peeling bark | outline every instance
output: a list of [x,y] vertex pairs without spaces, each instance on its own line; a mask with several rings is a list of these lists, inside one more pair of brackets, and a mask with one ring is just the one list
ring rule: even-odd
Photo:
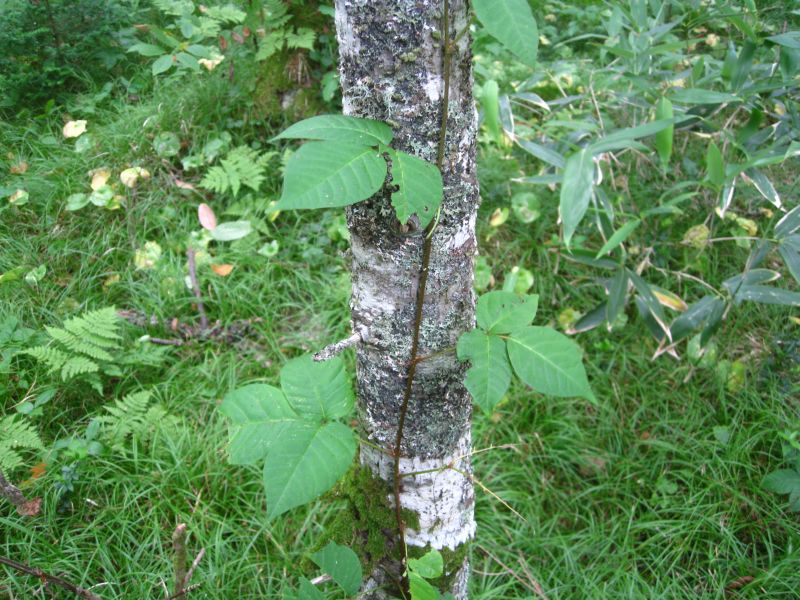
[[[406,542],[410,546],[457,550],[473,538],[475,527],[473,515],[474,493],[470,476],[470,438],[471,398],[462,383],[465,367],[456,360],[454,348],[460,334],[474,327],[473,258],[476,251],[475,222],[479,196],[475,165],[477,119],[472,94],[472,73],[469,35],[459,37],[452,55],[446,145],[442,171],[445,193],[439,222],[434,231],[419,345],[420,357],[435,355],[418,363],[408,407],[401,449],[401,473],[441,470],[403,478],[401,506],[417,515],[419,521],[406,529]],[[392,502],[392,454],[409,363],[424,233],[414,222],[398,223],[387,192],[346,209],[351,245],[353,291],[351,305],[354,332],[366,329],[370,335],[357,347],[357,381],[361,424],[368,439],[383,451],[362,445],[360,461],[387,483],[387,501]],[[336,23],[345,114],[389,122],[395,133],[394,147],[435,163],[442,114],[443,82],[442,0],[336,0]],[[393,586],[402,570],[396,559],[387,556],[373,573],[368,586],[377,588],[370,598],[386,597],[378,586]],[[446,566],[449,590],[458,598],[466,598],[467,562]],[[469,25],[467,0],[450,0],[449,29],[453,38]]]

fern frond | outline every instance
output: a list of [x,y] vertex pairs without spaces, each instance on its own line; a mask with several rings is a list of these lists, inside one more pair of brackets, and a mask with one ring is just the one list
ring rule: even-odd
[[236,196],[243,185],[254,191],[258,190],[265,177],[263,173],[272,155],[271,153],[259,156],[258,152],[246,146],[240,146],[231,150],[225,158],[221,160],[220,165],[211,168],[201,182],[201,186],[219,193],[224,193],[229,190]]
[[1,470],[7,473],[13,470],[22,464],[23,462],[22,456],[7,445],[0,443],[0,470]]
[[115,307],[108,307],[86,312],[79,316],[68,320],[64,324],[65,328],[76,333],[71,327],[76,327],[80,330],[90,332],[98,336],[112,340],[116,340],[120,339],[119,331],[121,320],[118,315]]
[[174,16],[181,16],[193,13],[195,8],[194,3],[190,0],[152,0],[153,4],[163,13]]
[[247,14],[229,3],[228,5],[209,7],[205,10],[205,15],[211,18],[224,22],[236,23],[237,24],[243,22],[247,15]]
[[306,28],[298,28],[295,33],[290,33],[286,35],[286,44],[288,48],[297,49],[301,48],[312,50],[316,38],[316,34],[312,29]]
[[78,375],[86,373],[93,373],[99,371],[99,365],[91,360],[82,356],[73,356],[66,361],[61,369],[61,376],[63,381],[67,381]]
[[127,437],[140,428],[145,414],[146,414],[151,394],[148,390],[125,395],[122,399],[116,400],[113,405],[108,405],[104,407],[108,414],[97,417],[97,421],[107,426],[104,436],[112,447],[121,449]]
[[23,457],[14,449],[18,448],[35,449],[43,449],[43,444],[39,435],[29,422],[23,420],[16,415],[11,415],[0,420],[0,470],[8,472],[23,464]]
[[113,357],[105,350],[95,345],[87,339],[82,338],[64,329],[54,327],[46,326],[45,329],[51,337],[73,352],[81,353],[99,360],[112,361]]
[[62,368],[62,367],[70,357],[68,354],[55,348],[44,346],[36,346],[23,351],[22,353],[34,357],[37,361],[45,363],[50,372],[54,372]]

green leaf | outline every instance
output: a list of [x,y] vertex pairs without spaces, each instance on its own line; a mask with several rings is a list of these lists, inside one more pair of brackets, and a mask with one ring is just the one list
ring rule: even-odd
[[209,232],[211,237],[215,240],[220,242],[237,240],[249,235],[252,231],[252,227],[250,221],[233,221],[220,224]]
[[592,193],[594,172],[595,168],[591,152],[587,149],[583,149],[567,158],[563,174],[563,182],[561,187],[559,211],[564,229],[564,236],[565,244],[569,247],[571,239],[578,225],[584,216],[588,208]]
[[782,46],[793,49],[800,49],[800,31],[790,31],[785,33],[768,37],[767,39]]
[[511,368],[507,358],[505,342],[499,336],[485,333],[476,329],[467,332],[460,336],[457,345],[457,353],[459,360],[469,360],[471,365],[466,374],[464,384],[477,405],[487,413],[491,413],[503,397],[508,389],[511,379]]
[[156,76],[170,69],[174,63],[173,62],[173,56],[170,54],[165,54],[155,60],[151,67],[153,76]]
[[800,250],[793,244],[784,242],[778,245],[778,250],[783,260],[785,265],[798,283],[800,283]]
[[740,101],[740,98],[732,94],[697,88],[690,88],[686,89],[678,88],[672,92],[672,101],[685,104],[720,104]]
[[782,217],[775,226],[774,231],[777,238],[782,238],[791,234],[799,228],[800,228],[800,205],[798,205]]
[[783,494],[789,494],[800,488],[800,472],[794,470],[782,469],[773,472],[764,477],[762,485],[766,490],[776,493]]
[[493,291],[483,295],[478,299],[476,313],[478,326],[489,332],[497,334],[510,333],[513,329],[529,325],[533,320],[536,314],[538,306],[538,295],[528,295],[520,296],[514,293],[505,291]]
[[718,189],[722,187],[725,181],[725,174],[723,158],[721,152],[715,143],[711,141],[708,148],[706,156],[706,167],[707,171],[706,176],[709,181]]
[[340,115],[322,115],[306,119],[294,124],[272,139],[303,139],[341,142],[354,145],[360,145],[375,146],[379,144],[388,145],[394,137],[390,127],[384,123],[379,121]]
[[534,156],[542,161],[561,169],[565,168],[566,160],[563,155],[547,147],[541,145],[521,138],[517,138],[517,142],[521,147]]
[[736,296],[737,300],[745,300],[757,302],[764,304],[800,307],[800,293],[764,285],[742,285],[739,290]]
[[627,297],[628,281],[628,277],[625,269],[620,269],[611,280],[608,290],[608,299],[606,305],[606,320],[609,325],[613,325],[617,317],[625,306],[625,301]]
[[674,127],[674,119],[668,119],[655,121],[634,127],[617,130],[599,139],[588,147],[589,151],[593,154],[612,151],[629,147],[640,147],[630,142],[638,139],[654,135]]
[[434,587],[419,575],[413,572],[409,574],[409,589],[411,597],[411,600],[439,600],[439,593]]
[[480,97],[480,101],[483,112],[483,124],[490,134],[495,143],[499,145],[503,143],[503,134],[500,122],[499,105],[499,86],[495,80],[489,80],[484,83]]
[[324,419],[336,419],[346,417],[352,410],[354,402],[354,394],[341,357],[335,357],[329,360],[320,362],[314,361],[312,355],[307,354],[287,362],[282,369],[280,375],[281,386],[293,408],[302,416],[311,416]]
[[436,549],[432,549],[420,558],[408,560],[408,568],[411,573],[414,573],[426,579],[434,579],[440,577],[443,573],[444,565],[443,558],[440,552]]
[[361,565],[355,552],[349,548],[331,541],[322,549],[311,555],[311,559],[341,587],[348,596],[356,596],[361,586],[363,574]]
[[267,518],[271,519],[293,508],[313,500],[330,489],[346,473],[355,455],[356,444],[353,432],[345,425],[333,422],[325,425],[296,421],[291,426],[282,430],[274,440],[265,460],[263,476],[267,500]]
[[230,419],[229,430],[229,455],[231,464],[251,464],[262,459],[273,443],[284,430],[300,418],[291,407],[282,391],[272,386],[264,384],[252,384],[237,389],[227,394],[219,408],[220,412]]
[[84,193],[75,193],[68,196],[66,204],[65,209],[69,211],[75,211],[80,209],[87,205],[90,201],[90,197]]
[[398,190],[392,193],[392,204],[401,223],[405,224],[412,214],[416,214],[423,229],[433,220],[442,201],[443,195],[443,183],[440,171],[436,165],[404,152],[390,150],[389,154],[392,161],[392,184],[399,186]]
[[560,333],[545,327],[531,326],[514,331],[507,341],[508,354],[515,371],[522,381],[541,393],[561,397],[579,396],[595,402],[582,362],[582,350],[576,343]]
[[665,317],[662,306],[650,287],[636,272],[630,269],[626,269],[626,273],[633,284],[644,306],[660,328],[668,337],[672,335]]
[[309,209],[346,206],[366,199],[375,194],[383,186],[388,166],[382,156],[374,149],[357,144],[327,141],[306,143],[290,159],[285,170],[283,194],[276,208],[281,209]]
[[487,32],[529,66],[535,66],[536,62],[539,36],[536,22],[527,0],[473,0],[473,6],[477,18],[481,21]]
[[639,225],[642,222],[638,219],[633,219],[625,224],[617,230],[611,236],[602,247],[595,257],[598,259],[607,254],[622,244]]
[[300,578],[300,583],[296,600],[325,600],[326,596],[307,579],[303,577]]
[[163,55],[168,51],[156,45],[145,43],[136,43],[128,48],[127,52],[135,52],[146,57],[154,57]]
[[[674,124],[663,130],[656,133],[655,141],[655,145],[663,168],[666,169],[669,163],[673,149],[674,131]],[[674,115],[672,103],[666,97],[662,97],[660,100],[656,109],[656,120],[672,120]]]

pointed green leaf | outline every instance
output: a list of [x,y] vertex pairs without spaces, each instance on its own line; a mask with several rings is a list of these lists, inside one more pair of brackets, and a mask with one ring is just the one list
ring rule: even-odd
[[800,250],[794,245],[785,241],[778,245],[778,250],[783,260],[785,265],[798,283],[800,283]]
[[356,444],[353,432],[346,426],[336,422],[323,425],[299,421],[295,421],[292,426],[284,429],[271,446],[264,464],[263,476],[267,500],[267,517],[271,519],[295,507],[311,501],[327,491],[346,473],[355,455]]
[[608,299],[606,305],[606,320],[609,326],[613,325],[617,317],[625,306],[625,301],[627,297],[628,283],[628,278],[625,269],[621,269],[615,274],[608,287]]
[[598,259],[607,254],[622,244],[639,225],[642,222],[638,219],[634,219],[626,223],[612,234],[612,235],[602,247],[595,257]]
[[526,64],[530,66],[535,66],[538,46],[538,28],[529,4],[526,0],[473,0],[473,6],[476,15],[488,33],[494,37]]
[[127,52],[135,52],[146,57],[153,57],[165,55],[166,50],[156,45],[145,43],[136,43],[128,48]]
[[408,568],[411,573],[415,573],[426,579],[434,579],[442,576],[444,567],[443,557],[439,551],[435,549],[430,549],[426,554],[419,558],[408,560]]
[[312,355],[308,354],[289,361],[282,369],[280,375],[281,386],[291,405],[302,417],[337,419],[345,417],[353,410],[354,394],[341,357],[335,357],[329,360],[320,362],[314,361]]
[[[673,148],[674,130],[674,125],[671,126],[657,133],[655,139],[655,145],[663,168],[666,169],[671,157]],[[662,97],[659,102],[656,111],[656,120],[672,120],[674,115],[672,103],[666,97]]]
[[398,190],[392,193],[392,204],[401,223],[405,224],[412,214],[416,214],[423,229],[433,220],[442,201],[443,195],[443,184],[440,170],[433,164],[404,152],[390,150],[389,154],[392,161],[392,183],[398,186]]
[[465,386],[478,406],[487,413],[491,412],[504,396],[510,384],[511,376],[511,368],[507,357],[505,343],[499,336],[488,334],[476,329],[465,333],[459,338],[457,346],[457,355],[460,360],[469,360],[471,364],[464,381]]
[[672,94],[672,101],[684,104],[720,104],[741,101],[738,97],[732,94],[703,89],[695,88],[684,89],[682,88],[676,88]]
[[153,62],[151,69],[153,75],[158,75],[168,70],[172,67],[173,63],[173,56],[170,54],[166,54],[161,56]]
[[569,247],[571,238],[580,222],[584,216],[588,208],[593,190],[594,164],[591,152],[585,148],[567,158],[563,176],[563,182],[561,187],[559,211],[564,230],[564,236],[565,244]]
[[722,187],[725,181],[725,174],[723,158],[721,152],[715,143],[711,141],[708,148],[706,156],[706,167],[707,171],[706,176],[709,181],[718,189]]
[[439,592],[429,583],[419,575],[413,572],[408,575],[409,583],[409,589],[412,600],[439,600]]
[[674,119],[670,118],[668,119],[658,120],[634,127],[616,130],[592,143],[588,148],[592,154],[617,150],[629,147],[640,147],[630,142],[638,139],[655,135],[674,127]]
[[800,307],[800,293],[764,285],[742,285],[739,290],[736,296],[737,300],[745,300],[752,301],[764,304]]
[[788,212],[779,220],[774,229],[776,237],[782,238],[791,234],[799,228],[800,228],[800,204]]
[[306,119],[294,124],[272,139],[300,139],[342,142],[355,145],[375,146],[379,144],[388,145],[394,137],[391,128],[386,124],[379,121],[342,115],[322,115]]
[[311,555],[311,559],[341,587],[348,596],[356,596],[361,586],[363,574],[361,565],[355,552],[349,548],[331,541],[322,549]]
[[650,287],[634,270],[626,269],[627,274],[637,292],[640,299],[644,306],[663,332],[669,337],[671,333],[664,314],[662,306]]
[[577,344],[562,334],[546,327],[531,326],[514,331],[507,341],[508,354],[515,371],[522,381],[541,393],[561,397],[581,396],[595,402],[582,362],[582,350]]
[[326,141],[306,143],[290,158],[285,170],[283,193],[278,205],[278,209],[310,209],[345,206],[364,200],[375,194],[383,185],[387,169],[386,162],[376,150],[366,146],[348,143]]
[[800,472],[787,469],[781,469],[773,472],[764,477],[762,484],[765,489],[772,492],[780,494],[789,494],[800,488]]
[[476,314],[478,326],[487,331],[497,334],[509,333],[515,328],[527,326],[532,322],[536,314],[538,306],[538,295],[520,295],[505,291],[493,291],[482,295],[477,302]]
[[230,419],[229,430],[229,459],[232,464],[251,464],[263,458],[272,444],[280,435],[284,429],[291,426],[299,417],[290,406],[283,392],[275,387],[264,384],[252,384],[237,389],[227,394],[219,408],[220,412]]

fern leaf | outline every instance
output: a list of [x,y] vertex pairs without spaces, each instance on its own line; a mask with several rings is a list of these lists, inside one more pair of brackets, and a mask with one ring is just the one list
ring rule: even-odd
[[201,186],[219,193],[230,191],[237,196],[242,186],[248,187],[254,191],[258,190],[265,178],[263,173],[272,154],[268,154],[261,156],[254,150],[246,146],[240,146],[231,150],[226,157],[220,161],[220,165],[211,168],[201,182]]
[[26,350],[21,353],[27,354],[33,357],[38,361],[46,364],[50,372],[54,372],[62,368],[69,358],[68,354],[60,350],[51,347],[43,346],[37,346]]
[[121,339],[118,333],[121,321],[118,315],[115,307],[107,307],[87,312],[78,317],[76,317],[65,322],[65,326],[69,330],[68,323],[73,322],[82,323],[82,329],[86,331],[90,331],[99,336],[110,339]]
[[11,448],[20,447],[34,449],[43,449],[43,444],[37,432],[29,422],[23,420],[16,415],[11,415],[0,420],[0,443],[4,444]]
[[112,361],[113,357],[105,350],[93,344],[89,339],[80,337],[64,329],[47,326],[46,330],[51,337],[59,342],[72,351],[86,355],[99,360]]
[[286,41],[287,47],[294,49],[312,49],[316,38],[316,34],[312,29],[306,28],[298,28],[295,33],[289,33],[286,37]]
[[23,460],[21,455],[5,444],[0,443],[0,470],[1,470],[7,473],[13,470],[22,464]]
[[97,421],[107,426],[104,436],[112,447],[120,449],[129,435],[140,429],[146,413],[151,394],[148,390],[129,394],[120,400],[116,400],[113,405],[108,405],[104,407],[108,414],[97,417]]
[[82,356],[73,356],[66,361],[61,369],[61,376],[63,381],[67,381],[78,375],[86,373],[93,373],[99,371],[99,365],[91,360]]

